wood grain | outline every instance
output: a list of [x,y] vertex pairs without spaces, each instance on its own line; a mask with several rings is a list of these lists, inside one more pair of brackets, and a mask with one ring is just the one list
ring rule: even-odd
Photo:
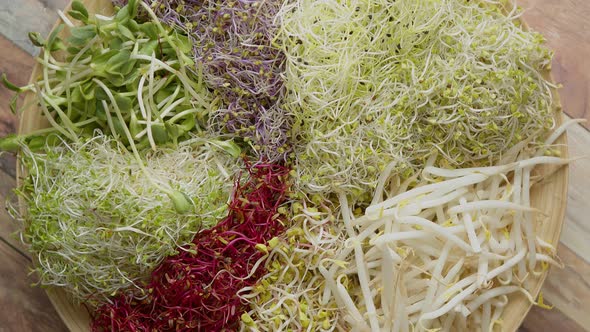
[[[33,276],[29,276],[31,261],[24,246],[16,239],[12,235],[18,228],[16,223],[8,215],[5,209],[5,200],[15,184],[15,157],[5,154],[0,157],[0,320],[0,332],[21,332],[30,331],[49,332],[68,331],[42,288],[30,286],[36,281]],[[0,35],[0,72],[5,73],[11,81],[18,85],[25,85],[35,62],[32,56],[4,37]],[[9,111],[8,102],[13,93],[0,85],[0,136],[16,132],[17,117]]]
[[0,242],[11,247],[25,257],[30,257],[24,245],[18,239],[15,234],[20,227],[15,220],[12,219],[7,212],[6,207],[6,200],[9,196],[13,187],[15,186],[15,179],[0,169],[0,184],[1,182],[0,191]]
[[[19,86],[26,84],[35,62],[32,56],[31,56],[5,37],[0,36],[0,65],[0,73],[5,74],[10,81]],[[0,137],[12,133],[16,132],[17,120],[16,115],[12,114],[9,108],[9,101],[14,93],[0,84]],[[0,156],[0,169],[10,175],[15,176],[15,160],[13,156],[7,154]]]
[[[590,308],[590,284],[587,280],[590,276],[590,245],[588,241],[590,237],[590,223],[587,216],[590,216],[590,205],[587,200],[590,195],[590,180],[588,176],[590,168],[590,158],[587,157],[590,151],[590,133],[583,127],[577,125],[572,127],[568,132],[570,155],[574,157],[587,156],[570,164],[570,179],[568,194],[568,206],[558,254],[562,259],[565,266],[564,270],[552,269],[542,290],[546,301],[555,305],[558,313],[536,309],[531,311],[522,325],[530,327],[528,331],[539,326],[539,322],[546,322],[548,315],[568,326],[572,326],[571,321],[580,326],[590,327],[589,317],[583,313]],[[547,331],[554,331],[548,327]]]
[[589,220],[590,212],[590,205],[588,201],[590,198],[590,183],[587,178],[590,174],[590,134],[583,128],[579,126],[573,126],[568,132],[570,147],[570,156],[574,158],[582,157],[572,162],[570,166],[570,174],[572,181],[570,181],[568,191],[568,208],[566,212],[566,222],[562,231],[561,242],[567,244],[567,246],[587,264],[590,264],[590,224]]
[[34,54],[38,53],[38,48],[34,47],[28,38],[28,32],[33,31],[40,32],[44,37],[48,34],[54,23],[58,18],[57,11],[63,9],[69,1],[67,0],[4,0],[0,2],[0,26],[2,26],[2,34],[14,42],[29,53]]
[[590,265],[578,256],[565,245],[560,245],[558,253],[565,266],[564,269],[552,269],[544,285],[543,290],[544,294],[548,301],[557,307],[567,316],[578,323],[579,325],[587,328],[590,327],[590,316],[588,312],[590,308]]
[[[548,46],[556,51],[552,70],[557,82],[562,83],[564,87],[559,91],[563,101],[564,110],[572,117],[590,119],[590,32],[590,6],[588,0],[519,0],[518,2],[525,10],[524,19],[533,29],[541,33],[546,37]],[[586,122],[585,127],[590,129],[590,122]]]
[[36,281],[29,275],[28,266],[30,266],[30,261],[3,243],[0,243],[0,255],[1,259],[0,270],[0,331],[13,332],[57,332],[68,331],[48,299],[44,291],[41,288],[29,286]]
[[584,328],[568,317],[556,308],[549,310],[542,309],[538,307],[533,307],[527,318],[519,329],[518,332],[538,332],[549,331],[572,332],[582,332],[586,331]]
[[[8,215],[5,209],[5,201],[11,189],[15,184],[14,179],[16,175],[15,166],[15,157],[10,154],[2,154],[0,158],[0,195],[0,240],[26,254],[26,251],[18,240],[15,239],[12,235],[18,228],[16,224]],[[10,81],[19,86],[27,83],[27,79],[30,75],[35,62],[32,56],[4,37],[0,35],[0,60],[0,73],[5,73]],[[0,137],[12,133],[16,133],[17,119],[16,115],[12,114],[9,108],[8,102],[14,93],[0,84]]]

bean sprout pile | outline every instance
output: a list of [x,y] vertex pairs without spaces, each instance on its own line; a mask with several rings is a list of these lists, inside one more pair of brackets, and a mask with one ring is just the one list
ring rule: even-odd
[[287,59],[285,84],[288,91],[285,106],[295,117],[291,133],[295,148],[297,177],[306,190],[326,194],[338,187],[345,188],[361,201],[368,201],[379,174],[392,161],[397,160],[396,171],[408,175],[422,167],[433,150],[438,152],[437,166],[489,166],[509,148],[526,137],[541,135],[553,126],[551,85],[540,73],[550,67],[551,53],[541,45],[543,39],[539,34],[523,31],[515,22],[519,15],[515,8],[505,16],[499,3],[457,0],[424,1],[402,0],[397,1],[379,0],[334,1],[294,0],[285,4],[279,13],[281,43]]

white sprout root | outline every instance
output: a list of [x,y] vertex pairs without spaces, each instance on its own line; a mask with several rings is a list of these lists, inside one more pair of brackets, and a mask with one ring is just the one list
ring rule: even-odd
[[[536,302],[530,292],[530,279],[551,264],[559,265],[553,246],[538,237],[538,231],[544,221],[544,213],[530,206],[531,170],[536,165],[567,163],[567,160],[554,157],[533,157],[523,150],[514,161],[501,166],[456,170],[442,169],[430,166],[417,179],[411,190],[400,192],[393,190],[385,193],[386,199],[380,194],[373,199],[374,204],[367,208],[364,215],[354,216],[350,211],[352,205],[345,196],[339,196],[344,224],[339,231],[350,248],[335,255],[335,260],[348,262],[344,265],[326,259],[323,263],[326,271],[323,277],[337,280],[345,275],[350,282],[348,288],[336,287],[330,282],[324,283],[331,297],[350,299],[362,317],[362,321],[348,320],[351,329],[373,331],[424,331],[442,329],[446,331],[489,331],[498,323],[506,303],[503,299],[512,294],[524,294],[532,303]],[[366,288],[372,289],[371,295],[367,296]],[[354,231],[346,230],[354,224]],[[374,328],[376,319],[380,324]]]

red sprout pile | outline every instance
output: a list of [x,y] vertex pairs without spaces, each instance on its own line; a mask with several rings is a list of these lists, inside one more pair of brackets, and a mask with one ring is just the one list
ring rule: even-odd
[[[243,138],[261,159],[274,162],[284,160],[289,150],[287,133],[291,126],[292,119],[281,106],[280,100],[284,93],[282,74],[284,70],[284,54],[271,43],[276,34],[277,28],[273,21],[283,2],[276,0],[144,0],[164,23],[186,31],[193,42],[194,48],[193,53],[197,64],[201,65],[208,84],[223,103],[223,107],[211,117],[211,125],[221,133]],[[124,4],[125,0],[116,0],[115,4]]]
[[266,244],[268,240],[281,234],[284,229],[278,209],[286,201],[288,168],[272,164],[262,164],[250,167],[248,181],[242,186],[238,181],[230,204],[228,216],[213,228],[199,232],[194,240],[192,245],[184,248],[178,255],[167,258],[152,274],[151,279],[147,287],[147,296],[141,300],[122,295],[96,310],[92,327],[93,331],[135,331],[139,332],[166,331],[235,331],[238,327],[241,314],[246,310],[247,304],[242,303],[236,294],[242,287],[253,286],[265,272],[262,266],[255,268],[255,263],[263,257],[264,253],[255,246],[259,244]]

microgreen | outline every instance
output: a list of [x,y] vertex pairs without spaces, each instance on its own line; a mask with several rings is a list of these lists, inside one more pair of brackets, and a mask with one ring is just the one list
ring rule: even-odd
[[[92,137],[94,129],[98,129],[115,137],[129,146],[136,144],[138,149],[171,143],[175,144],[190,137],[189,133],[203,131],[207,124],[209,114],[214,106],[212,96],[204,86],[200,72],[190,57],[191,46],[187,36],[164,25],[155,19],[139,24],[135,18],[139,5],[138,1],[132,1],[116,13],[114,17],[90,16],[81,1],[73,1],[70,17],[83,22],[80,26],[69,26],[69,21],[55,29],[45,41],[36,33],[28,34],[34,44],[43,48],[38,60],[42,69],[37,81],[18,90],[3,77],[4,84],[19,92],[29,91],[37,96],[45,117],[49,119],[55,131],[74,142],[84,137]],[[66,25],[70,36],[63,40],[57,35]],[[30,136],[38,136],[37,132],[21,138],[26,143]],[[125,131],[125,126],[129,128],[130,138]],[[24,108],[33,106],[24,104]]]
[[[195,64],[202,66],[203,74],[207,83],[213,90],[213,94],[219,97],[223,106],[214,112],[209,123],[218,133],[243,138],[244,144],[263,160],[277,161],[284,160],[289,149],[287,133],[292,121],[290,115],[282,108],[284,57],[274,41],[277,29],[275,18],[282,1],[272,0],[259,1],[227,0],[208,1],[186,0],[166,0],[156,2],[145,0],[145,3],[151,6],[158,17],[168,25],[176,27],[188,34],[193,44],[193,53]],[[121,5],[126,1],[115,1]]]

